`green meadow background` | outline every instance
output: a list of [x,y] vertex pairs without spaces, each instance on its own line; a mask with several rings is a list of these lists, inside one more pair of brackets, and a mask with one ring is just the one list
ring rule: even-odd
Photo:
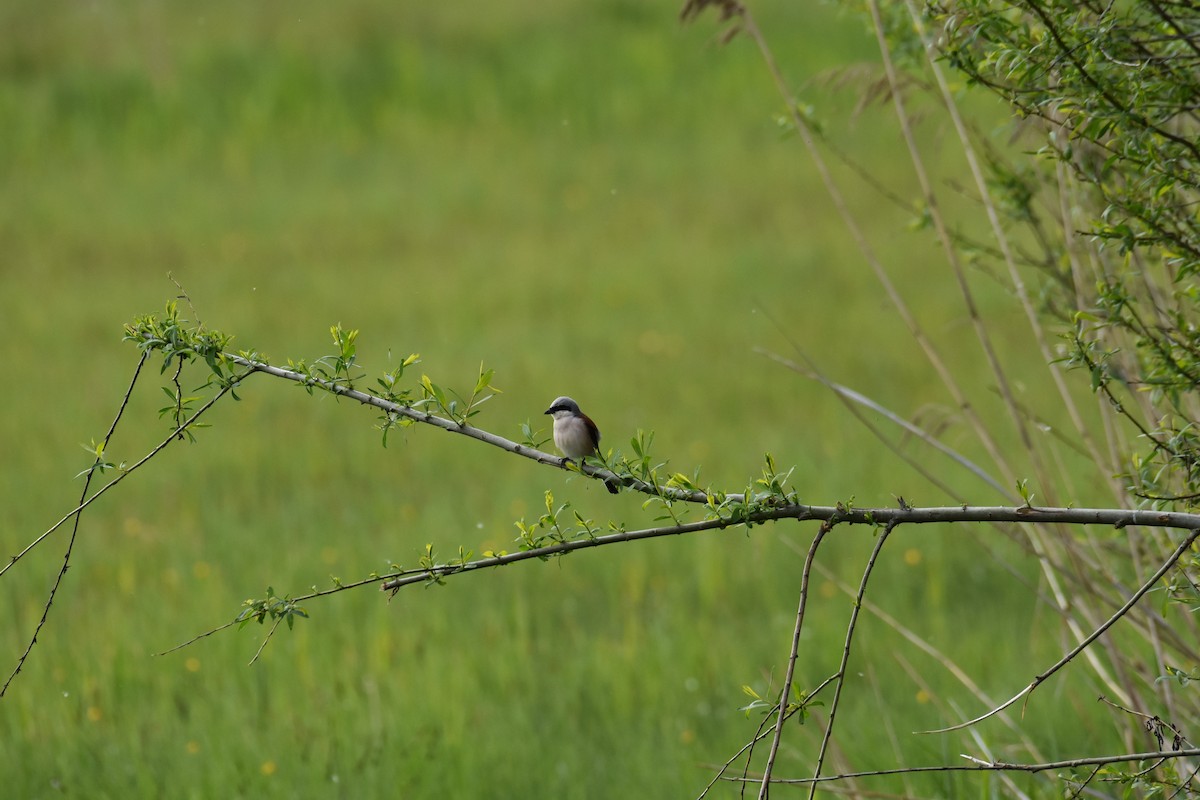
[[[804,351],[831,375],[907,416],[946,422],[945,439],[978,455],[837,218],[800,144],[777,124],[783,105],[749,40],[721,46],[714,16],[681,28],[676,3],[586,0],[552,3],[91,2],[7,0],[0,9],[0,355],[7,375],[0,397],[0,545],[13,554],[74,506],[89,457],[78,445],[104,436],[137,361],[121,325],[187,290],[183,310],[277,363],[330,353],[329,326],[360,329],[360,361],[373,377],[413,351],[433,381],[468,391],[483,361],[504,393],[485,406],[478,425],[512,439],[560,393],[575,396],[617,450],[642,428],[671,467],[740,491],[772,452],[804,499],[819,504],[997,502],[996,494],[932,454],[913,450],[962,494],[943,497],[879,444],[828,392],[757,353]],[[0,772],[3,797],[693,797],[758,727],[742,686],[770,692],[783,676],[811,524],[790,524],[618,546],[407,589],[390,601],[369,587],[308,604],[311,619],[278,634],[253,667],[263,628],[223,632],[170,655],[151,656],[235,616],[245,598],[306,591],[416,560],[423,549],[515,549],[513,520],[540,514],[546,489],[595,520],[654,525],[638,495],[609,496],[601,486],[432,430],[412,428],[381,443],[372,412],[257,375],[214,411],[196,444],[175,444],[84,514],[70,570],[25,669],[0,703]],[[1032,562],[982,529],[902,528],[884,551],[870,596],[1001,698],[1057,656],[1056,620],[1034,605]],[[944,669],[875,618],[863,617],[830,765],[840,770],[949,762],[982,749],[970,736],[912,737],[982,708]],[[753,7],[784,68],[838,146],[906,198],[917,194],[887,108],[856,108],[878,60],[864,20],[831,4],[770,2]],[[900,286],[988,418],[1001,418],[955,289],[930,237],[847,167],[837,166],[851,205]],[[1118,745],[1108,727],[1088,723],[1095,693],[1085,677],[1070,672],[1027,709],[1023,727],[1049,755],[1063,757]],[[64,529],[1,578],[0,666],[7,674],[32,634],[67,543]],[[836,669],[851,603],[826,576],[817,576],[796,682],[810,689]],[[1043,370],[1006,292],[984,278],[979,302],[1029,398],[1039,396]],[[108,456],[134,462],[167,431],[156,364],[138,387]],[[819,562],[856,585],[872,532],[839,527]],[[986,797],[1001,790],[987,778],[872,782],[872,791]],[[776,774],[807,775],[825,714],[788,729]],[[962,171],[933,122],[920,129],[945,181]],[[1001,759],[1012,736],[996,721],[979,730]],[[1040,779],[1018,780],[1029,791],[1050,791]]]

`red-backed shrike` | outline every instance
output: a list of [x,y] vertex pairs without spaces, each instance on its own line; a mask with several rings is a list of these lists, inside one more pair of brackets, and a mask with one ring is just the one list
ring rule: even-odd
[[[585,457],[599,454],[600,432],[596,424],[581,411],[577,403],[569,397],[561,396],[556,399],[544,413],[553,416],[553,439],[556,446],[566,457],[581,463]],[[611,493],[615,494],[619,491],[614,484],[606,481],[605,485]]]

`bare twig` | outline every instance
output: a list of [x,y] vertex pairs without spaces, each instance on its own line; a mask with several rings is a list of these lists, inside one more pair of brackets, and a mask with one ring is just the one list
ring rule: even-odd
[[[983,522],[1062,522],[1072,524],[1103,524],[1121,527],[1140,525],[1200,530],[1200,515],[1173,512],[1103,509],[1050,509],[960,506],[935,508],[871,509],[791,505],[755,512],[738,519],[722,518],[634,531],[623,531],[459,563],[452,563],[379,575],[294,597],[292,602],[300,602],[370,585],[381,584],[381,590],[394,592],[406,586],[530,560],[559,556],[571,552],[638,540],[688,534],[788,519],[869,525]],[[226,623],[164,652],[172,652],[231,625]]]
[[[978,686],[968,673],[949,657],[875,604],[864,598],[861,602],[863,608],[875,616],[943,667],[983,704],[990,705],[994,702],[982,688]],[[1031,756],[1041,761],[1042,755],[1007,713],[1002,713],[998,716],[1014,734],[1025,737]],[[829,570],[818,563],[815,568],[845,594],[853,595],[853,588],[841,581]],[[909,671],[910,676],[915,676],[915,671]],[[908,662],[902,662],[903,667]],[[930,691],[931,698],[934,692]]]
[[[837,679],[829,711],[829,717],[818,753],[813,776],[819,778],[832,734],[842,691],[845,685],[846,671],[850,656],[853,637],[857,626],[858,615],[862,607],[868,581],[878,557],[885,542],[895,527],[897,523],[888,523],[879,534],[866,564],[852,609],[846,632],[841,661],[837,673]],[[815,796],[817,786],[814,782],[810,789],[809,796],[810,800]],[[766,779],[770,774],[768,770],[764,775]]]
[[1028,696],[1042,683],[1072,660],[1126,614],[1176,563],[1180,557],[1200,535],[1200,529],[1195,529],[1181,541],[1173,553],[1149,579],[1107,620],[1053,665],[1035,677],[1031,683],[1007,701],[978,717],[956,725],[939,729],[917,732],[924,734],[945,733],[970,727],[1006,709],[1022,698]]
[[[1037,774],[1044,771],[1162,759],[1186,758],[1200,756],[1200,748],[1175,751],[1160,751],[1103,756],[1098,756],[1039,763],[1015,763],[983,761],[966,755],[961,756],[973,763],[963,765],[947,765],[899,768],[865,771],[812,778],[772,778],[770,783],[783,784],[802,784],[825,783],[861,778],[929,773],[964,772],[1021,772]],[[751,781],[758,782],[761,778],[752,776],[746,778],[725,776],[723,780],[731,782]]]
[[[80,499],[81,504],[68,517],[73,516],[74,520],[71,532],[63,557],[63,563],[53,583],[39,619],[32,634],[13,671],[9,674],[0,690],[0,697],[4,696],[12,682],[20,672],[37,640],[38,635],[44,627],[57,592],[69,567],[74,544],[77,537],[82,510],[92,478],[96,473],[96,469],[103,461],[103,455],[127,407],[131,395],[147,358],[143,353],[136,366],[132,377],[118,409],[108,430],[103,439],[92,468],[87,471]],[[15,557],[0,571],[0,576],[34,546],[32,544]],[[38,541],[46,537],[46,533]]]
[[190,417],[172,430],[169,436],[164,439],[141,459],[130,466],[122,470],[118,476],[81,502],[58,521],[35,539],[0,569],[1,576],[45,539],[94,502],[101,496],[142,466],[168,445],[183,431],[191,426],[225,394],[251,373],[247,372],[233,379],[230,386],[223,389],[200,408]]
[[283,620],[282,616],[275,619],[271,627],[268,631],[256,652],[247,665],[252,666],[257,662],[266,646],[273,637],[280,624]]
[[821,541],[836,523],[832,518],[822,524],[815,535],[807,553],[802,572],[799,603],[786,672],[781,691],[774,733],[758,795],[759,800],[766,800],[769,791],[770,777],[781,742],[783,726],[787,716],[788,701],[793,683],[796,663],[799,651],[799,644],[806,610],[812,565]]
[[202,639],[206,638],[235,625],[239,624],[240,620],[235,619],[222,625],[199,634],[188,640],[166,650],[151,654],[154,656],[163,656],[187,647]]
[[[30,639],[17,664],[0,689],[0,697],[4,696],[12,682],[20,672],[47,620],[50,608],[68,568],[73,547],[78,531],[80,515],[84,509],[147,462],[174,440],[178,434],[192,424],[240,380],[246,376],[242,375],[220,391],[207,403],[174,430],[146,455],[89,497],[87,493],[95,468],[100,462],[100,457],[88,472],[79,505],[31,543],[0,570],[1,575],[67,521],[73,518],[74,522],[62,566],[52,586],[41,616]],[[104,452],[127,405],[128,401],[146,358],[145,353],[139,363],[122,403],[104,440],[100,452]]]

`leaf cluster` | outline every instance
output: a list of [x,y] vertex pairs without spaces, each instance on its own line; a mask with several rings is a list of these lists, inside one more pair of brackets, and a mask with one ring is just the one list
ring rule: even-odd
[[[790,698],[784,712],[786,716],[791,717],[798,714],[798,722],[803,725],[812,714],[812,709],[824,706],[824,702],[816,699],[816,692],[809,693],[802,689],[797,684],[793,684]],[[779,707],[778,701],[772,697],[765,697],[749,685],[742,685],[742,691],[747,697],[751,698],[751,702],[739,709],[748,718],[756,712],[764,716],[770,715],[778,711]]]
[[[592,520],[585,517],[568,502],[557,504],[552,491],[546,490],[544,494],[544,512],[531,522],[522,519],[515,522],[518,533],[516,542],[521,551],[535,550],[554,544],[559,544],[578,539],[594,540],[598,533],[604,532],[604,528]],[[610,520],[607,526],[607,531],[614,532],[624,531],[624,526]]]
[[[1039,162],[1018,168],[996,155],[990,161],[993,182],[1009,227],[1025,229],[1039,250],[1027,259],[1039,265],[1047,278],[1041,297],[1044,307],[1067,322],[1065,363],[1089,372],[1091,386],[1136,428],[1142,443],[1125,476],[1132,493],[1154,507],[1193,508],[1200,497],[1200,395],[1200,287],[1200,218],[1196,213],[1200,180],[1200,8],[1193,4],[1142,0],[1125,3],[1051,3],[1029,0],[1000,4],[981,0],[927,3],[926,18],[938,31],[941,57],[974,84],[999,95],[1024,119],[1023,133],[1034,136]],[[912,41],[915,35],[898,22],[889,29],[894,41]],[[1089,286],[1078,278],[1085,268],[1094,276]]]
[[277,596],[272,587],[268,587],[265,596],[259,599],[247,599],[243,604],[243,610],[234,618],[240,629],[253,622],[261,624],[269,620],[276,622],[286,622],[289,629],[293,628],[296,618],[307,619],[309,615],[306,611],[288,596]]
[[733,495],[711,490],[706,493],[707,499],[706,508],[711,518],[726,520],[732,524],[744,524],[747,530],[754,525],[753,518],[757,513],[799,504],[799,498],[796,492],[786,486],[795,467],[782,472],[769,452],[764,457],[764,466],[760,477],[751,482],[741,494]]
[[[125,340],[134,342],[143,353],[156,352],[162,355],[160,373],[164,374],[171,369],[177,369],[180,364],[201,360],[209,367],[211,374],[210,381],[223,388],[235,386],[234,374],[225,356],[233,337],[198,324],[194,325],[180,316],[177,302],[173,300],[167,303],[162,315],[151,314],[139,316],[125,326]],[[244,357],[253,358],[256,354],[243,352]]]

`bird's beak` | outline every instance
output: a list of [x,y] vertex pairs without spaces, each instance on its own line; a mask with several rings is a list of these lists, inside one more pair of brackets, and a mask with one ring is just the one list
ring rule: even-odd
[[551,409],[547,409],[544,413],[545,414],[551,414],[552,410]]

